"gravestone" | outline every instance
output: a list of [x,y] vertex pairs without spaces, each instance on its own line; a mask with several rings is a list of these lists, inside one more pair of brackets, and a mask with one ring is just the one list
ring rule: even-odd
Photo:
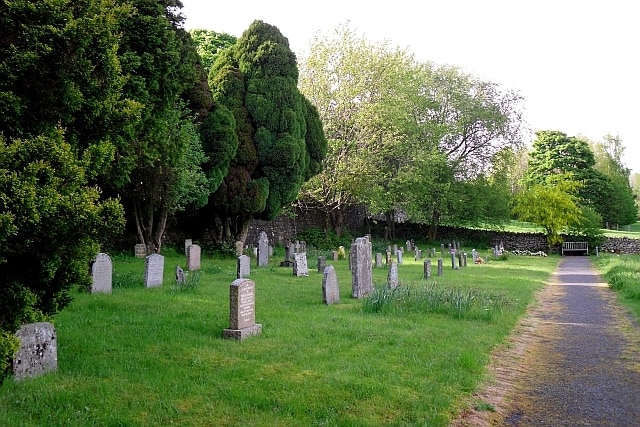
[[407,252],[410,252],[412,249],[412,244],[410,240],[408,240],[405,242],[406,246]]
[[319,256],[318,259],[317,263],[318,273],[324,273],[324,270],[326,266],[326,258],[323,256]]
[[332,260],[334,261],[338,261],[338,251],[332,251]]
[[268,238],[266,232],[261,231],[259,237],[258,244],[257,259],[257,263],[258,267],[264,267],[268,266],[269,258],[268,259],[269,249],[269,243]]
[[451,257],[452,269],[456,269],[456,256],[455,251],[452,251],[450,255]]
[[184,250],[185,256],[188,256],[188,249],[193,243],[192,239],[185,239],[184,246]]
[[400,250],[398,250],[396,254],[397,256],[397,263],[401,265],[403,260],[403,252]]
[[303,252],[294,254],[293,269],[293,275],[297,277],[305,276],[309,276],[307,261],[306,253]]
[[158,287],[162,286],[163,281],[164,267],[164,256],[160,255],[156,253],[150,255],[145,258],[145,285],[147,288],[154,287]]
[[441,251],[440,249],[441,256],[444,255],[444,244],[441,244]]
[[147,255],[147,250],[146,245],[142,244],[136,244],[134,248],[134,256],[137,258],[145,258]]
[[236,241],[234,244],[234,246],[236,257],[243,255],[244,251],[244,242],[240,241]]
[[186,276],[184,271],[180,266],[176,266],[175,277],[177,284],[182,285],[186,284]]
[[190,271],[200,270],[201,266],[201,249],[199,245],[191,244],[187,249],[187,270]]
[[251,279],[241,278],[235,280],[230,286],[230,327],[223,330],[223,337],[228,339],[243,340],[251,336],[260,334],[263,326],[255,323],[255,284]]
[[393,249],[392,251],[393,253],[397,253],[398,249],[398,245],[396,244],[393,245]]
[[465,253],[467,252],[463,253],[463,267],[467,267],[467,253]]
[[422,251],[416,247],[415,250],[414,260],[417,261],[421,260],[422,258]]
[[293,249],[293,245],[290,240],[286,240],[284,244],[285,254],[285,260],[280,263],[281,268],[282,267],[289,267],[292,265],[291,258]]
[[34,377],[57,370],[57,340],[55,328],[50,322],[39,322],[24,325],[20,327],[16,334],[20,342],[18,350],[13,358],[12,368],[15,381],[22,379]]
[[331,264],[325,267],[323,274],[323,280],[322,284],[323,296],[323,303],[329,305],[339,302],[340,298],[339,293],[339,286],[337,277],[335,269]]
[[92,276],[92,283],[90,293],[105,293],[109,294],[112,293],[112,263],[110,257],[104,253],[98,253],[91,266]]
[[474,264],[475,264],[477,259],[478,255],[477,251],[474,249],[472,249],[472,259]]
[[398,286],[399,281],[398,276],[398,266],[393,260],[389,266],[389,269],[387,279],[387,284],[390,289],[396,289]]
[[274,250],[273,246],[269,245],[268,248],[268,256],[269,258],[273,257],[274,251]]
[[389,265],[389,264],[391,261],[391,251],[389,250],[387,250],[386,253],[385,265]]
[[375,261],[376,263],[376,268],[381,268],[382,266],[382,254],[380,253],[376,253]]
[[432,269],[431,264],[431,260],[432,259],[428,258],[426,259],[425,259],[423,267],[424,267],[424,277],[425,279],[429,279],[431,276],[431,271]]
[[245,278],[250,275],[250,257],[245,255],[241,255],[237,257],[237,277],[238,279]]
[[352,274],[352,296],[355,298],[361,298],[367,296],[373,290],[372,269],[372,258],[371,254],[372,250],[371,243],[365,238],[356,238],[350,249],[350,266]]
[[438,258],[437,265],[437,274],[438,276],[442,276],[443,274],[443,260],[442,258]]

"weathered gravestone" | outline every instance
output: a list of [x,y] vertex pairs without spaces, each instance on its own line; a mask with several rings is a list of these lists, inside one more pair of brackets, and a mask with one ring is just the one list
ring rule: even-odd
[[142,244],[136,244],[134,248],[134,256],[137,258],[145,258],[147,254],[147,250],[146,245]]
[[334,261],[338,261],[338,251],[332,251],[332,260]]
[[388,250],[386,252],[385,264],[388,265],[391,261],[391,252],[392,251]]
[[193,243],[192,239],[185,239],[184,246],[184,250],[185,256],[188,256],[188,249]]
[[472,249],[472,259],[474,264],[475,264],[478,257],[478,254],[476,250],[474,249]]
[[112,293],[112,263],[110,257],[104,253],[98,253],[91,266],[92,278],[92,283],[90,291],[92,293]]
[[389,269],[387,279],[387,284],[390,289],[396,289],[398,286],[399,281],[398,276],[398,266],[393,260],[389,266]]
[[324,273],[324,270],[326,266],[326,257],[322,256],[320,256],[319,255],[317,264],[318,272],[319,273]]
[[293,273],[296,277],[307,276],[309,275],[307,261],[306,253],[302,252],[302,253],[294,253],[293,269]]
[[176,266],[175,276],[176,282],[178,285],[182,285],[186,284],[186,276],[184,271],[180,266]]
[[443,260],[442,258],[438,258],[437,265],[437,274],[438,276],[442,276],[443,274]]
[[355,298],[361,298],[367,296],[373,290],[371,244],[366,238],[357,238],[350,248],[350,264],[352,275],[352,296]]
[[400,250],[399,249],[396,253],[397,257],[397,262],[398,264],[402,264],[403,258],[403,252]]
[[323,302],[328,305],[339,302],[340,298],[339,293],[339,286],[337,277],[335,269],[331,264],[325,267],[323,274],[323,281],[322,285],[323,295]]
[[255,323],[255,284],[251,279],[241,278],[234,281],[230,286],[230,327],[223,330],[223,337],[230,339],[243,340],[248,337],[260,334],[263,326]]
[[201,266],[201,246],[193,244],[187,248],[187,270],[190,271],[200,270]]
[[158,287],[162,286],[163,281],[164,267],[164,256],[157,254],[151,254],[145,258],[145,285],[147,288],[152,287]]
[[381,268],[382,266],[382,254],[380,253],[376,253],[375,261],[376,263],[376,268]]
[[424,277],[425,279],[429,279],[431,276],[431,260],[430,258],[426,258],[424,262]]
[[405,243],[407,252],[410,252],[412,249],[412,244],[410,240],[407,240]]
[[250,257],[245,255],[241,255],[237,257],[237,277],[238,279],[245,278],[250,275]]
[[269,259],[268,254],[269,256],[269,243],[267,235],[265,231],[261,231],[259,237],[258,243],[257,258],[257,263],[258,267],[264,267],[268,266]]
[[285,251],[285,260],[279,264],[282,267],[289,267],[292,265],[291,258],[293,250],[293,245],[290,241],[286,240],[284,245]]
[[55,328],[51,323],[45,322],[40,322],[23,325],[16,333],[20,343],[18,350],[14,357],[12,366],[14,379],[19,380],[30,377],[34,377],[57,370],[57,341]]

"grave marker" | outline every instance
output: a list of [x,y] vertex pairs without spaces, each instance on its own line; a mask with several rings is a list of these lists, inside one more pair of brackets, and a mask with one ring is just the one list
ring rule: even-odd
[[136,244],[134,248],[134,256],[137,258],[145,258],[147,255],[147,250],[146,245],[142,244]]
[[98,253],[94,260],[91,268],[92,274],[92,283],[90,293],[103,293],[112,294],[112,263],[110,257],[104,253]]
[[193,243],[192,239],[185,239],[184,246],[184,250],[185,256],[188,256],[188,249]]
[[331,264],[325,267],[323,274],[323,281],[322,285],[323,295],[323,303],[329,305],[339,302],[340,298],[339,293],[339,286],[337,277],[335,269]]
[[305,276],[309,276],[306,253],[303,252],[294,254],[293,269],[293,275],[297,277]]
[[261,231],[259,237],[257,255],[257,263],[258,267],[264,267],[268,266],[269,258],[268,259],[269,243],[268,238],[266,232]]
[[180,266],[176,266],[175,277],[176,281],[178,285],[184,285],[186,282],[186,276],[184,271]]
[[393,260],[389,266],[389,269],[387,279],[387,284],[390,289],[396,289],[398,286],[399,281],[398,276],[398,266]]
[[201,249],[199,245],[193,244],[187,248],[187,270],[189,271],[200,270],[201,266]]
[[15,381],[27,378],[34,377],[57,370],[57,338],[54,326],[48,322],[38,322],[21,326],[15,334],[21,342],[13,360],[12,368]]
[[326,266],[326,257],[322,256],[319,256],[317,261],[317,265],[318,273],[324,273],[324,270]]
[[371,244],[366,238],[356,238],[350,249],[350,266],[352,274],[352,296],[355,298],[361,298],[366,296],[373,290]]
[[241,278],[234,281],[230,286],[230,327],[223,330],[223,337],[230,339],[243,340],[251,336],[260,334],[263,326],[255,323],[255,284],[251,279]]
[[431,260],[432,259],[428,258],[426,259],[425,259],[423,267],[424,267],[424,277],[425,279],[429,279],[431,276],[431,269],[432,271],[431,264]]
[[241,255],[237,257],[237,279],[245,278],[250,275],[250,257],[246,255]]
[[158,287],[162,286],[163,281],[164,267],[164,256],[160,255],[156,253],[150,255],[145,258],[145,285],[147,288],[154,287]]
[[437,265],[437,274],[438,276],[442,276],[443,274],[443,260],[442,258],[438,258]]
[[380,253],[376,253],[375,261],[376,263],[376,268],[381,268],[382,266],[382,254]]

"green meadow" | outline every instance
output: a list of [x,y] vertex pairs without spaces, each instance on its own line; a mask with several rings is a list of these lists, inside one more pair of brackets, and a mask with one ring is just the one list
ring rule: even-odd
[[53,319],[58,335],[58,372],[17,382],[8,379],[0,388],[0,426],[365,426],[396,425],[446,426],[471,401],[473,392],[483,383],[492,351],[505,344],[508,335],[558,263],[559,257],[510,257],[452,270],[450,259],[444,258],[444,274],[438,278],[435,258],[432,266],[434,278],[423,280],[423,262],[406,253],[399,270],[400,286],[396,292],[385,290],[387,268],[373,268],[376,291],[367,299],[351,298],[351,274],[346,260],[329,261],[336,269],[340,287],[340,303],[328,306],[322,303],[322,274],[316,270],[317,256],[329,253],[308,252],[309,277],[293,277],[292,269],[279,266],[284,250],[279,246],[268,267],[258,268],[253,258],[250,277],[256,284],[256,322],[262,324],[262,334],[241,342],[223,339],[222,330],[229,327],[229,286],[236,277],[236,259],[204,252],[200,273],[191,272],[190,287],[177,287],[173,278],[175,266],[185,264],[184,256],[169,250],[165,258],[164,285],[151,290],[143,287],[144,260],[128,255],[114,255],[114,287],[112,295],[74,293],[74,301]]

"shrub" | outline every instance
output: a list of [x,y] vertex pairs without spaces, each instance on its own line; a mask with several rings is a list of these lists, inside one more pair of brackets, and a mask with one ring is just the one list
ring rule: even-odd
[[328,231],[326,232],[321,229],[315,228],[305,230],[299,233],[295,238],[298,240],[307,242],[307,246],[311,246],[321,250],[335,250],[340,246],[349,246],[351,241],[351,236],[346,234],[340,237],[333,231]]

